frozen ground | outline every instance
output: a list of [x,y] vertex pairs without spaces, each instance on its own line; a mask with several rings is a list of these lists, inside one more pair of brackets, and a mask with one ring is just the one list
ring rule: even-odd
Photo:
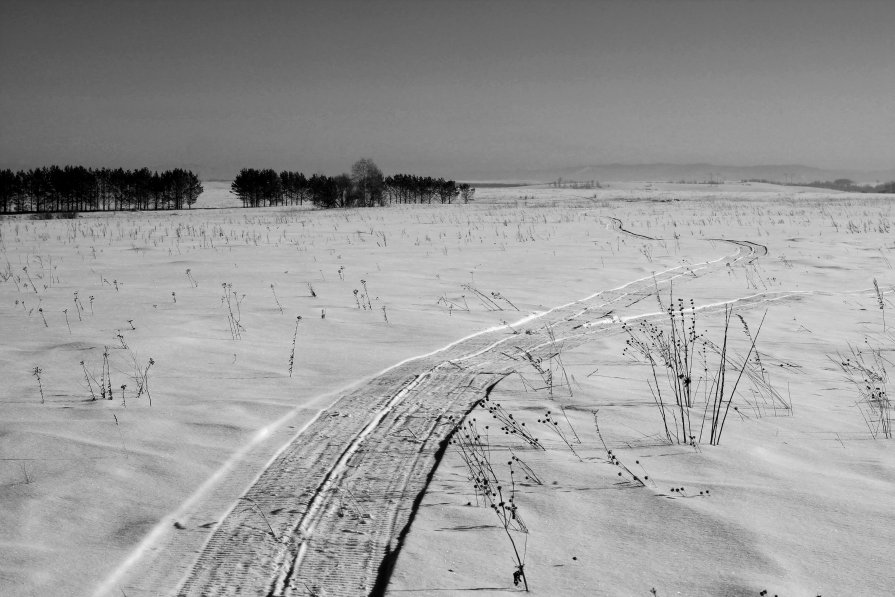
[[[387,587],[390,594],[484,594],[512,591],[512,547],[492,510],[481,507],[456,449],[449,446],[417,510],[403,493],[354,492],[336,482],[358,482],[398,445],[418,436],[405,417],[387,423],[394,409],[364,405],[363,398],[383,378],[404,387],[391,366],[490,328],[487,335],[513,347],[546,332],[550,309],[658,274],[657,283],[640,284],[638,300],[577,316],[593,331],[559,343],[569,384],[556,382],[552,398],[530,362],[497,356],[464,364],[480,372],[502,359],[491,398],[532,427],[547,450],[533,449],[512,436],[489,438],[497,475],[508,481],[504,456],[511,448],[545,483],[519,483],[516,504],[529,532],[513,534],[527,549],[525,572],[534,594],[629,595],[752,595],[883,594],[893,581],[885,557],[895,535],[889,511],[895,488],[890,440],[873,440],[850,387],[829,357],[865,342],[891,349],[873,286],[875,277],[889,309],[893,285],[890,199],[755,185],[688,188],[664,184],[623,184],[590,192],[536,187],[479,190],[475,204],[322,212],[289,208],[84,216],[76,220],[32,221],[19,217],[0,221],[0,365],[5,383],[0,396],[0,586],[20,595],[173,594],[212,534],[245,527],[278,567],[295,559],[281,531],[295,525],[261,502],[265,467],[295,453],[294,464],[328,470],[327,449],[342,472],[310,489],[278,496],[293,506],[309,545],[323,548],[322,564],[294,575],[292,595],[315,590],[314,570],[329,570],[320,594],[337,594],[340,548],[326,525],[337,524],[340,536],[375,537],[363,513],[386,501],[398,503],[398,521],[414,517]],[[768,309],[757,347],[774,387],[792,409],[741,390],[719,446],[668,444],[647,384],[648,367],[625,358],[620,319],[652,317],[671,290],[660,274],[673,268],[691,273],[674,279],[673,294],[704,306],[760,295],[735,307],[754,331]],[[609,449],[644,481],[642,486],[610,463],[594,426],[594,410]],[[439,404],[457,379],[450,376],[409,404]],[[107,352],[114,399],[92,401],[102,369]],[[537,420],[563,406],[559,422],[576,453]],[[716,308],[698,312],[698,325],[716,336],[724,314]],[[735,239],[767,246],[767,254],[736,253],[731,244],[711,239]],[[421,449],[417,474],[424,485],[438,451]],[[735,318],[730,341],[737,352],[749,348],[740,321]],[[472,405],[487,384],[472,382],[455,406]],[[149,398],[137,387],[150,357]],[[376,545],[397,546],[391,522]],[[441,363],[443,354],[403,365],[410,368]],[[211,581],[194,581],[183,588],[202,595]],[[339,459],[340,446],[372,457]],[[240,326],[234,339],[226,297]],[[277,570],[255,566],[260,577],[278,576]],[[354,395],[353,412],[335,408]],[[343,595],[365,592],[343,583]],[[479,426],[491,416],[476,408]],[[314,501],[322,486],[330,501]],[[295,475],[313,487],[313,475]]]

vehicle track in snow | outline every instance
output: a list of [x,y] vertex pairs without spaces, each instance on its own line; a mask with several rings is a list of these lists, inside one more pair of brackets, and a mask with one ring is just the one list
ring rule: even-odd
[[[472,335],[431,354],[403,362],[342,395],[284,448],[212,532],[197,557],[195,543],[179,545],[175,539],[157,552],[152,574],[122,584],[129,594],[175,594],[181,596],[248,595],[270,597],[301,595],[353,596],[382,593],[403,538],[453,430],[465,416],[503,377],[524,366],[521,350],[537,358],[548,358],[557,350],[547,328],[567,350],[621,330],[617,321],[627,310],[678,278],[704,275],[762,255],[763,246],[741,241],[727,241],[736,251],[709,262],[679,266],[526,318],[513,324]],[[704,306],[708,310],[720,310],[732,302],[747,307],[794,296],[800,293],[761,293],[726,303]],[[648,313],[624,319],[668,317],[665,313]],[[629,234],[615,218],[609,219],[620,233]]]

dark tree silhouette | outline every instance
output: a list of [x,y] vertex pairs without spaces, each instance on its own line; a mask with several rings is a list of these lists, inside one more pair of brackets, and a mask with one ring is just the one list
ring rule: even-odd
[[308,180],[303,173],[284,171],[280,173],[280,179],[283,191],[284,200],[286,205],[303,205],[304,200],[308,199],[310,195],[310,189]]
[[474,196],[476,188],[472,187],[467,183],[464,183],[459,186],[460,194],[462,199],[464,204],[465,204],[472,200]]
[[440,178],[437,182],[437,192],[442,204],[447,203],[451,205],[453,201],[459,194],[459,190],[455,182],[456,181],[446,181]]
[[309,190],[312,203],[317,207],[326,208],[332,208],[337,206],[336,190],[333,179],[321,174],[313,174],[308,182]]
[[7,213],[17,211],[16,206],[20,201],[22,195],[21,184],[21,177],[16,173],[9,169],[4,169],[0,171],[0,212]]
[[89,169],[82,166],[66,166],[62,168],[54,165],[25,171],[13,172],[9,170],[0,171],[0,212],[66,212],[129,209],[179,209],[192,206],[203,190],[201,183],[194,173],[179,169],[157,173],[144,168],[134,171],[119,169]]
[[382,205],[383,177],[382,173],[372,159],[364,158],[359,160],[352,165],[350,176],[352,187],[351,191],[356,205],[367,207],[378,205]]
[[431,203],[436,196],[443,204],[452,204],[459,196],[467,203],[476,190],[467,184],[458,185],[455,181],[400,173],[386,178],[372,159],[364,158],[354,163],[350,172],[332,177],[317,173],[308,178],[303,173],[284,170],[278,174],[271,170],[242,169],[231,184],[231,191],[241,200],[244,207],[262,207],[270,205],[302,205],[306,200],[319,208],[371,207],[395,203]]
[[261,207],[282,204],[284,195],[280,177],[273,169],[260,170],[243,168],[232,183],[231,190],[242,202],[244,207]]

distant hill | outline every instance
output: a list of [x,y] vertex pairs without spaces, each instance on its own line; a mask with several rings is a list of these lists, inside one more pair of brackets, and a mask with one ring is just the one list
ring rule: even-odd
[[652,164],[616,164],[609,164],[525,171],[506,173],[498,178],[503,180],[552,181],[560,177],[566,180],[589,181],[678,181],[697,182],[756,179],[778,182],[800,182],[829,181],[846,178],[862,183],[885,182],[895,180],[895,169],[874,171],[824,169],[801,165],[726,166],[705,163],[683,164],[656,163]]

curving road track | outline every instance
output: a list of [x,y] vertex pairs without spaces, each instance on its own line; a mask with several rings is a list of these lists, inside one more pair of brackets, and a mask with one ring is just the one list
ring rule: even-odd
[[[620,330],[609,314],[620,314],[678,277],[708,273],[767,253],[762,245],[726,240],[736,250],[710,262],[676,267],[525,319],[517,323],[468,337],[432,354],[402,363],[339,397],[282,451],[213,531],[198,554],[174,544],[148,574],[123,584],[130,596],[151,588],[147,594],[175,594],[181,596],[251,595],[265,597],[303,595],[351,596],[381,593],[387,584],[391,567],[453,428],[496,383],[520,366],[519,349],[546,359],[556,350],[547,327],[568,349]],[[789,297],[796,293],[761,293],[736,301],[743,307]],[[627,235],[619,220],[610,219],[606,223]],[[703,307],[709,310],[723,309],[724,303]]]

